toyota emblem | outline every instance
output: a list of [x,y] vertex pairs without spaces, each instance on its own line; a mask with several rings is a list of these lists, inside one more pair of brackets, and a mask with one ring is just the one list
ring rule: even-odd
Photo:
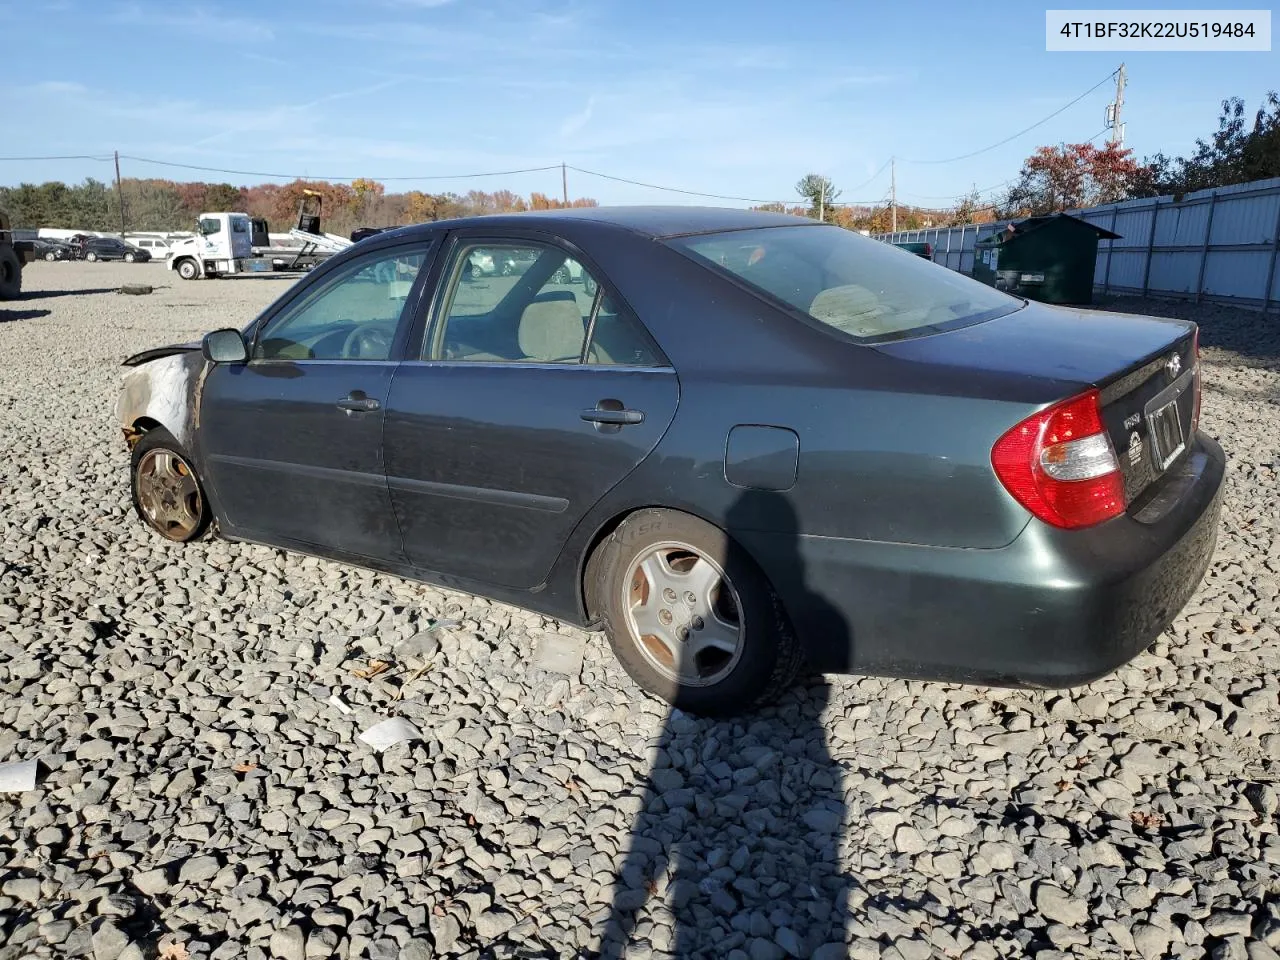
[[1182,366],[1180,357],[1176,354],[1172,354],[1165,364],[1165,368],[1170,378],[1176,378],[1179,374]]

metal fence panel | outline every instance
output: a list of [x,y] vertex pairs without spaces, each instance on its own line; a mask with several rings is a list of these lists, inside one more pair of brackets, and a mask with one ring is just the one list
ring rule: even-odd
[[[1204,298],[1270,309],[1280,302],[1280,177],[1202,191],[1175,200],[1172,196],[1139,199],[1067,212],[1120,235],[1117,240],[1100,240],[1093,281],[1099,290],[1166,296]],[[933,261],[962,273],[972,274],[975,242],[1002,229],[1009,221],[992,223],[874,235],[876,239],[891,242],[914,240],[933,243]]]

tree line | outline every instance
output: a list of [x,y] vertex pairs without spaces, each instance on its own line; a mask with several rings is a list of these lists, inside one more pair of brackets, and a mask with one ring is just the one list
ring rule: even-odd
[[267,219],[273,231],[284,232],[295,225],[299,204],[307,190],[321,194],[323,231],[346,235],[359,226],[387,227],[468,215],[598,205],[596,199],[576,198],[567,203],[535,191],[526,198],[507,190],[487,192],[472,190],[465,194],[412,191],[388,194],[383,183],[370,179],[356,179],[349,184],[299,180],[284,184],[270,183],[241,188],[226,183],[178,182],[162,179],[122,178],[118,197],[115,187],[89,177],[83,183],[70,185],[57,181],[0,188],[0,203],[18,228],[56,228],[114,231],[121,227],[120,202],[123,198],[125,227],[131,231],[164,231],[191,230],[201,212],[236,211]]
[[1221,102],[1217,129],[1209,137],[1196,139],[1196,148],[1185,156],[1168,158],[1162,151],[1138,161],[1131,150],[1111,144],[1101,148],[1085,143],[1038,148],[1024,163],[1017,180],[995,206],[995,216],[1004,219],[1086,207],[1132,199],[1169,195],[1179,198],[1188,193],[1280,176],[1280,97],[1270,91],[1255,112],[1248,114],[1243,99],[1234,96]]

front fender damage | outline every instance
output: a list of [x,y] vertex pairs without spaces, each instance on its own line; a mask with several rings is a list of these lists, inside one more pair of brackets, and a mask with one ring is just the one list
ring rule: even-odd
[[200,351],[182,351],[139,364],[125,374],[116,404],[115,415],[128,447],[132,449],[146,430],[156,425],[163,427],[186,449],[190,450],[198,424],[198,390],[202,382],[206,363]]

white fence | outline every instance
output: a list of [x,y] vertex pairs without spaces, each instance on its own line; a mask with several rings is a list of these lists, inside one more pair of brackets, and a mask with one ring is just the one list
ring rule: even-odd
[[[1099,292],[1220,302],[1266,310],[1280,305],[1277,253],[1280,248],[1280,177],[1187,194],[1180,201],[1168,196],[1134,200],[1067,212],[1120,235],[1119,240],[1100,240],[1093,284]],[[923,241],[933,244],[933,260],[959,272],[972,274],[974,245],[979,239],[1001,230],[1008,221],[993,223],[878,234],[875,238],[892,242]]]

